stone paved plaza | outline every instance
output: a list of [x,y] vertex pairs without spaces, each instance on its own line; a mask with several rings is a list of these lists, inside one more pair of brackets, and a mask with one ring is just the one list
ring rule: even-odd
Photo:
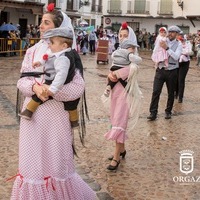
[[[75,159],[77,171],[82,177],[97,193],[98,199],[105,200],[192,200],[200,200],[200,172],[200,75],[200,69],[195,64],[196,60],[192,60],[186,81],[185,97],[182,104],[179,103],[175,100],[172,119],[168,120],[164,119],[164,113],[167,95],[165,85],[161,95],[157,120],[152,122],[147,121],[149,107],[152,91],[152,84],[155,70],[152,62],[150,58],[150,52],[140,52],[144,62],[140,65],[139,80],[139,84],[143,93],[144,98],[142,104],[141,114],[135,130],[129,133],[129,138],[126,143],[127,154],[125,159],[121,161],[117,172],[109,172],[105,169],[109,163],[107,158],[113,153],[114,143],[110,141],[106,141],[103,136],[110,128],[108,112],[101,102],[100,98],[105,88],[107,82],[106,78],[110,65],[96,64],[96,55],[81,55],[85,70],[86,92],[90,119],[87,123],[87,134],[85,140],[85,148],[79,143],[78,135],[75,131],[75,142],[79,157]],[[19,77],[19,71],[21,66],[22,58],[18,57],[0,57],[0,164],[0,200],[8,200],[11,192],[13,181],[6,182],[5,180],[13,176],[17,173],[18,163],[18,147],[19,125],[15,115],[16,95],[16,83]],[[181,156],[179,152],[183,150],[190,150],[194,152],[190,158],[194,160],[193,171],[187,175],[180,171],[179,161]]]

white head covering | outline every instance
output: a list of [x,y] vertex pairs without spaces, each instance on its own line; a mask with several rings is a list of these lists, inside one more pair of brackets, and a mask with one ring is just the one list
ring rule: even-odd
[[[137,38],[133,29],[129,26],[127,26],[129,32],[128,37],[127,39],[131,41],[135,44],[136,44],[135,47],[137,44]],[[136,47],[135,53],[137,56],[138,52],[137,49]],[[119,32],[120,32],[122,28],[121,26]]]
[[68,28],[72,29],[73,33],[73,40],[72,49],[76,49],[76,40],[73,26],[72,25],[71,20],[65,13],[61,11],[61,12],[63,16],[63,20],[60,26],[61,27],[70,27]]
[[136,44],[137,44],[137,39],[135,33],[131,27],[129,25],[128,28],[129,32],[128,39],[132,41]]
[[[137,40],[134,30],[129,26],[127,26],[129,34],[127,39],[132,41],[136,44],[137,44]],[[122,27],[120,27],[119,32],[121,31]],[[122,24],[122,26],[123,26],[123,25]]]

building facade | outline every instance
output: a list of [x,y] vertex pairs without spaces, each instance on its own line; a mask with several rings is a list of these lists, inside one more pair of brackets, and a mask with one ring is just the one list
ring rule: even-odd
[[80,22],[83,20],[87,21],[89,25],[93,25],[95,27],[102,24],[102,0],[0,0],[0,24],[7,23],[20,24],[22,29],[26,29],[27,25],[31,24],[35,25],[39,25],[42,15],[46,8],[49,3],[55,3],[55,6],[68,14],[68,16],[72,19],[72,23],[74,27],[79,26]]
[[199,13],[200,1],[198,0],[127,0],[0,0],[0,24],[12,22],[14,24],[19,24],[24,30],[28,24],[39,25],[43,13],[46,7],[50,3],[55,3],[56,7],[67,13],[72,20],[73,27],[79,26],[82,20],[86,21],[88,25],[92,25],[96,28],[100,26],[111,28],[116,31],[119,30],[121,23],[125,21],[135,30],[140,30],[150,32],[150,33],[157,32],[160,26],[166,26],[177,25],[186,33],[197,33],[200,29],[200,17]]
[[164,26],[168,27],[172,25],[177,25],[186,33],[197,33],[198,30],[200,30],[200,17],[199,13],[200,1],[198,0],[137,0],[110,0],[108,1],[104,0],[103,7],[103,26],[106,27],[106,26],[111,27],[115,30],[119,30],[120,24],[125,21],[135,30],[140,29],[138,30],[146,31],[152,33],[158,31],[159,27]]

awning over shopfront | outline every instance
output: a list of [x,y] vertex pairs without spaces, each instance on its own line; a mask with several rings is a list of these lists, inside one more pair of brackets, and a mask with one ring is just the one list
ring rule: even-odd
[[196,27],[194,20],[195,21],[200,21],[200,15],[196,15],[192,16],[190,15],[189,17],[189,15],[185,17],[188,19],[189,19],[193,26]]

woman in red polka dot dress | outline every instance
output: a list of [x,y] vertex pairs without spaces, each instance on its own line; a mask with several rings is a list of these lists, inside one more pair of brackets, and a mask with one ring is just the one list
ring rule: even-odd
[[[16,177],[12,191],[11,200],[84,200],[93,200],[97,198],[94,192],[81,178],[75,171],[75,168],[73,160],[72,139],[73,138],[69,118],[69,114],[64,110],[63,101],[71,101],[80,97],[84,91],[84,81],[78,70],[76,73],[72,81],[64,86],[54,97],[52,100],[47,101],[39,107],[33,115],[32,120],[21,119],[20,124],[19,151],[19,171]],[[71,25],[70,19],[62,12],[57,10],[49,9],[43,16],[40,27],[41,39],[44,32],[53,28],[67,26]],[[26,98],[23,107],[24,109],[34,93],[42,100],[45,101],[46,99],[41,85],[36,83],[35,79],[32,77],[23,77],[18,81],[17,86]],[[32,63],[40,59],[45,53],[48,48],[48,42],[42,39],[37,44],[27,50],[26,54],[23,61],[21,72],[28,72],[33,71]]]

